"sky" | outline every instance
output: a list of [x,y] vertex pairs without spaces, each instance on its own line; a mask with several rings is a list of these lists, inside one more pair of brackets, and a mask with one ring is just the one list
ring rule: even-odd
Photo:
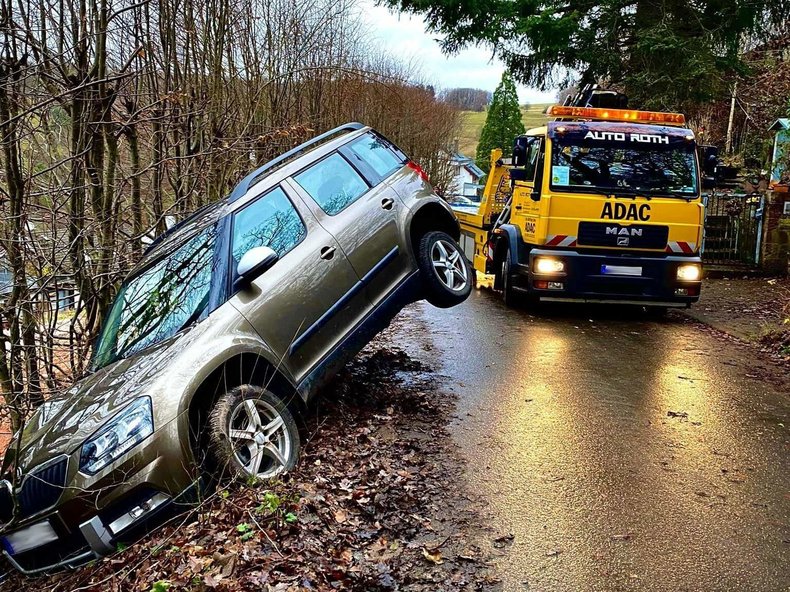
[[[468,87],[479,88],[493,92],[501,77],[504,67],[500,61],[492,58],[490,50],[478,47],[469,48],[449,57],[443,54],[436,40],[436,34],[425,33],[425,25],[421,17],[393,12],[384,7],[375,6],[375,0],[361,0],[360,5],[363,20],[367,23],[371,36],[391,54],[406,61],[414,60],[419,64],[426,78],[441,88]],[[556,91],[545,93],[519,84],[518,88],[519,98],[522,103],[552,103],[556,97]]]

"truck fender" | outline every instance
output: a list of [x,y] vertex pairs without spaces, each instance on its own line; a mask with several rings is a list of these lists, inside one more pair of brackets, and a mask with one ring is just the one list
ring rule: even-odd
[[512,266],[518,263],[519,253],[520,234],[518,228],[510,224],[505,224],[499,227],[498,239],[496,246],[496,252],[497,254],[501,253],[500,249],[504,250],[506,244],[510,250],[510,262]]
[[497,229],[497,232],[493,235],[494,243],[493,265],[494,279],[494,289],[501,289],[500,266],[506,248],[509,247],[511,268],[518,263],[520,234],[518,230],[514,225],[508,224],[504,224]]

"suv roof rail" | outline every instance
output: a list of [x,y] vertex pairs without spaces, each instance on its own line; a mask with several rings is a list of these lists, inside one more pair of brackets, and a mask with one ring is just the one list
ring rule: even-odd
[[150,252],[167,237],[171,235],[176,231],[183,227],[186,223],[190,222],[209,209],[217,205],[217,202],[211,202],[200,207],[189,215],[184,219],[176,223],[162,233],[158,235],[148,244],[143,252],[143,256],[147,255]]
[[319,143],[335,135],[346,132],[350,132],[365,128],[364,124],[357,122],[349,122],[321,134],[301,144],[279,156],[274,158],[243,178],[234,188],[228,200],[229,203],[232,203],[245,195],[249,188],[266,172],[275,167],[296,156]]

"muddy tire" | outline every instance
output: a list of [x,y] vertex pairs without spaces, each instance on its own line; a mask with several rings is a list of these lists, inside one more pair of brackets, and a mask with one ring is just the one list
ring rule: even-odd
[[513,287],[513,281],[510,264],[511,257],[509,247],[505,249],[504,256],[501,263],[500,270],[500,284],[502,291],[502,297],[506,306],[513,307],[519,305],[519,299]]
[[285,403],[275,394],[258,386],[242,385],[229,390],[217,400],[209,416],[209,441],[208,458],[215,477],[219,479],[240,477],[244,478],[271,479],[293,469],[299,457],[300,449],[300,438],[298,428],[293,415]]
[[432,231],[424,235],[420,240],[417,251],[417,260],[423,282],[426,300],[435,306],[441,308],[448,308],[463,302],[470,295],[474,282],[473,275],[474,271],[469,262],[454,239],[446,233],[438,231]]

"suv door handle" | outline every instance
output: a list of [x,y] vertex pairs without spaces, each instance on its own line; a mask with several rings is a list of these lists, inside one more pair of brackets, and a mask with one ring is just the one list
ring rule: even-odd
[[333,247],[326,246],[321,249],[320,254],[320,258],[327,260],[331,260],[333,257],[337,247],[331,246]]
[[381,206],[382,208],[387,210],[391,210],[394,204],[394,200],[395,199],[387,197],[389,198],[384,198],[381,202]]

